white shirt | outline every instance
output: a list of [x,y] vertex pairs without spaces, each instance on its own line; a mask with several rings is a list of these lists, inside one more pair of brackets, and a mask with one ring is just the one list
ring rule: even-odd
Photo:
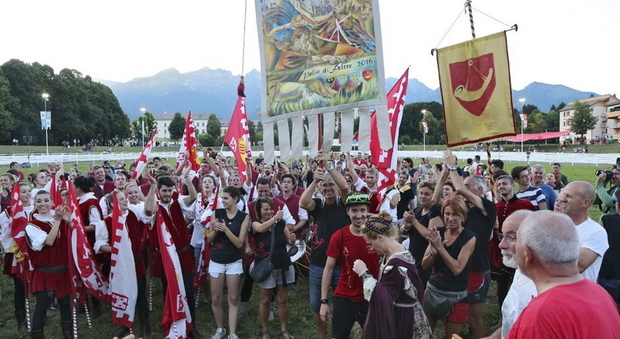
[[538,295],[536,287],[533,281],[522,273],[519,269],[516,269],[512,284],[501,307],[502,317],[501,339],[503,339],[507,337],[510,330],[524,309],[534,297]]
[[580,244],[580,248],[586,248],[598,254],[596,260],[581,274],[586,278],[596,283],[601,266],[603,256],[609,247],[607,234],[604,228],[589,217],[586,221],[576,226]]

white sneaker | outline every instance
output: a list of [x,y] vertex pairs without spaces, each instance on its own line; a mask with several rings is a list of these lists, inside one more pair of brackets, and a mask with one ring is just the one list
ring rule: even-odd
[[212,339],[222,339],[224,338],[226,333],[226,329],[224,328],[218,328],[215,333],[211,338]]
[[228,336],[228,339],[239,339],[238,335],[236,334],[232,334]]

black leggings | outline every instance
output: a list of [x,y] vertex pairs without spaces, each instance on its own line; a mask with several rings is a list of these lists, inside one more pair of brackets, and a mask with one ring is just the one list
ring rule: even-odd
[[244,265],[243,270],[244,268],[244,279],[240,294],[240,302],[248,302],[251,298],[254,281],[250,275],[249,272],[249,266],[251,265]]
[[[35,331],[42,330],[44,327],[45,318],[47,310],[49,306],[52,293],[48,293],[49,291],[40,291],[34,293],[36,300],[36,305],[35,307],[32,325],[32,330]],[[66,321],[72,321],[71,315],[70,302],[69,294],[65,296],[57,299],[59,305],[61,320],[61,322]]]
[[25,304],[26,300],[25,287],[21,280],[19,279],[20,278],[12,277],[14,284],[14,308],[15,312],[20,312],[25,311]]

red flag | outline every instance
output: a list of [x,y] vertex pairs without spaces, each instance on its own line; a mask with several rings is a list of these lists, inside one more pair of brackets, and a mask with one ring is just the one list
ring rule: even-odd
[[28,253],[29,246],[25,237],[26,237],[25,229],[28,223],[28,218],[19,197],[20,193],[20,184],[15,184],[12,192],[11,201],[11,216],[12,220],[11,227],[11,235],[15,241],[18,249],[15,249],[15,260],[20,266],[12,268],[13,273],[19,274],[24,283],[30,281],[34,269],[30,260]]
[[177,166],[182,165],[185,160],[185,152],[189,152],[189,160],[192,166],[192,170],[197,171],[200,167],[201,162],[198,153],[196,146],[197,142],[195,135],[195,129],[192,117],[191,109],[188,114],[181,144],[177,158]]
[[156,221],[161,257],[165,275],[167,282],[166,294],[164,298],[164,309],[162,321],[163,328],[167,338],[175,339],[182,338],[187,338],[186,333],[190,333],[193,328],[188,302],[186,296],[181,266],[174,242],[163,217],[158,210]]
[[137,296],[137,279],[131,241],[125,223],[126,217],[122,214],[117,197],[115,194],[112,218],[112,227],[110,237],[110,241],[112,246],[110,278],[110,288],[113,323],[132,328],[134,319]]
[[235,156],[239,174],[244,182],[247,180],[246,173],[246,157],[251,156],[251,148],[250,137],[246,112],[244,97],[239,96],[233,112],[227,132],[223,140],[224,143],[227,144]]
[[[57,173],[53,173],[51,180],[50,190],[50,194],[52,199],[52,209],[53,209],[63,204],[63,202],[60,190],[57,184]],[[64,179],[63,181],[63,187],[64,185]]]
[[109,301],[110,297],[109,292],[109,285],[107,279],[103,274],[97,262],[95,261],[92,249],[86,237],[79,207],[73,185],[68,185],[69,199],[69,207],[73,224],[74,225],[71,234],[71,242],[73,261],[81,279],[93,296],[102,301]]
[[207,229],[204,235],[204,238],[199,259],[198,267],[197,267],[193,286],[201,290],[203,289],[201,287],[204,282],[207,276],[208,272],[208,264],[210,260],[210,243],[208,243],[207,234],[209,231],[211,218],[217,206],[220,186],[217,186],[214,196],[213,202],[207,207],[200,218],[203,225],[207,225]]
[[142,172],[148,160],[151,151],[154,144],[155,135],[158,133],[156,128],[152,133],[147,143],[141,153],[137,161],[136,167],[134,171],[132,172],[131,177],[132,179],[136,179]]

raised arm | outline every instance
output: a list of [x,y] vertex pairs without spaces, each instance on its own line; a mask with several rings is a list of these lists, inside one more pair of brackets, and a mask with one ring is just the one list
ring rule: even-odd
[[186,206],[190,206],[196,199],[197,198],[197,194],[196,189],[189,174],[190,170],[191,170],[191,166],[185,166],[182,173],[184,180],[186,187],[187,185],[188,191],[188,196],[184,198],[184,202]]

